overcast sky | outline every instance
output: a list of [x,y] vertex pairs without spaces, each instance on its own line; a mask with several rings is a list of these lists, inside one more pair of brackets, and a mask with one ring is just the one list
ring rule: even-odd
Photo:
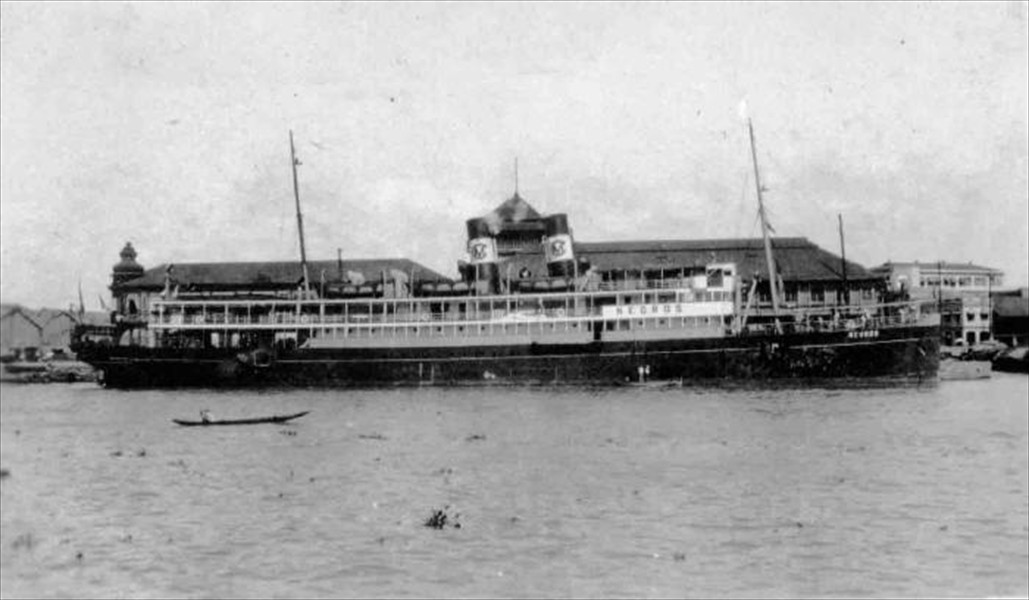
[[844,216],[848,258],[870,267],[889,260],[968,261],[1004,269],[1010,285],[1025,285],[1029,268],[1029,62],[1026,2],[976,3],[515,4],[145,3],[3,3],[0,16],[0,295],[4,301],[61,307],[75,301],[80,278],[89,309],[96,309],[124,242],[132,241],[147,268],[166,262],[288,260],[299,257],[287,138],[291,128],[297,140],[308,257],[408,257],[451,275],[465,249],[464,219],[486,213],[513,193],[513,161],[520,160],[520,194],[542,213],[567,212],[576,238],[583,241],[747,237],[760,235],[746,126],[739,113],[744,98],[754,125],[769,214],[778,236],[802,236],[838,253],[837,213]]

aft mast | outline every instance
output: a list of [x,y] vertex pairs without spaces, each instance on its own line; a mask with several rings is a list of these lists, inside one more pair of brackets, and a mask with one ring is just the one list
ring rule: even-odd
[[291,159],[294,193],[300,246],[301,260],[305,294],[309,294],[310,290],[308,267],[306,257],[303,223],[298,190],[298,179],[296,167],[300,164],[296,157],[292,129],[289,133],[290,141]]
[[760,179],[756,154],[756,150],[753,129],[751,121],[748,117],[748,128],[751,147],[755,180],[764,247],[769,278],[769,284],[775,319],[776,332],[781,333],[781,326],[779,320],[779,309],[778,276],[775,265],[769,234],[769,227],[763,202],[763,190]]

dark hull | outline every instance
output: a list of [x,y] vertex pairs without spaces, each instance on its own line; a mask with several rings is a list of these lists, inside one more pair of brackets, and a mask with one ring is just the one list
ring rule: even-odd
[[250,353],[236,349],[153,349],[138,347],[91,346],[78,349],[79,356],[101,371],[104,384],[110,387],[229,387],[316,386],[339,387],[389,385],[532,384],[608,385],[644,381],[718,382],[829,379],[897,378],[916,381],[936,378],[939,364],[939,330],[935,327],[908,327],[881,330],[875,339],[855,339],[842,332],[653,341],[607,342],[576,345],[546,345],[474,346],[442,348],[328,349],[278,350],[256,362]]
[[992,370],[1001,372],[1020,373],[1029,373],[1029,354],[1022,354],[1020,358],[1008,354],[1004,354],[994,359],[992,366]]
[[209,421],[185,420],[173,419],[173,422],[182,426],[218,426],[247,425],[273,423],[283,423],[306,415],[310,411],[306,411],[289,415],[277,416],[258,418],[227,420],[213,420]]

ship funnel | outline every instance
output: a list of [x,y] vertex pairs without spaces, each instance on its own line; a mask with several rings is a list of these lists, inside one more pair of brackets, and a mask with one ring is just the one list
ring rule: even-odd
[[575,260],[573,248],[573,243],[569,228],[566,214],[552,214],[543,219],[545,230],[544,250],[548,267],[548,272],[551,277],[575,277]]
[[499,274],[497,245],[489,224],[485,219],[479,218],[467,220],[469,262],[472,271],[471,276],[474,287],[479,294],[494,294],[498,292],[499,286]]

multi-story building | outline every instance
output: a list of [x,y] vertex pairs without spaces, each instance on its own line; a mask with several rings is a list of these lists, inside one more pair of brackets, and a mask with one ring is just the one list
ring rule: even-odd
[[907,294],[913,299],[937,299],[941,308],[942,343],[946,345],[972,345],[993,339],[992,306],[993,295],[1003,284],[1003,271],[970,263],[938,262],[915,262],[888,262],[870,271],[887,278],[890,288],[898,292]]

